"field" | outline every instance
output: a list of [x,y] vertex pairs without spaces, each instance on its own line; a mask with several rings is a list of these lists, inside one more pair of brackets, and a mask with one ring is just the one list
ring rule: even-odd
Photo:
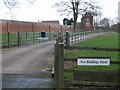
[[[114,48],[118,49],[119,48],[118,45],[118,34],[116,33],[111,33],[107,34],[103,36],[99,36],[95,38],[83,41],[76,44],[75,44],[76,46],[87,47],[92,47],[107,48]],[[65,58],[70,58],[85,57],[110,57],[112,61],[119,61],[119,57],[118,59],[119,55],[118,57],[119,52],[105,51],[100,51],[84,50],[66,50],[65,53]],[[69,68],[69,69],[74,70],[115,70],[115,71],[119,69],[119,65],[111,64],[113,65],[107,66],[76,66],[76,65]],[[73,78],[73,74],[71,73],[65,73],[65,78],[69,79]]]
[[[87,47],[92,47],[107,48],[117,48],[118,50],[118,34],[116,33],[110,33],[108,34],[103,36],[99,36],[95,38],[83,41],[76,44],[75,44],[76,46]],[[66,50],[65,54],[65,58],[70,58],[85,57],[110,57],[112,61],[119,61],[118,56],[119,52],[105,51],[100,51],[84,50],[79,50],[81,51],[77,50]],[[101,67],[100,69],[105,69],[109,70],[107,69],[113,70],[119,68],[115,65],[114,64],[111,68],[111,66],[107,67]],[[79,69],[87,69],[85,70],[91,69],[89,70],[93,69],[97,69],[97,70],[100,68],[96,67],[97,68],[93,67],[89,67],[89,66],[87,67],[82,67],[84,68],[80,67]],[[113,67],[114,66],[116,67]]]
[[[90,47],[105,48],[114,48],[118,49],[118,34],[116,33],[110,33],[108,34],[103,36],[99,36],[95,38],[83,41],[76,44],[75,45],[75,46],[86,47]],[[85,50],[79,50],[81,51],[77,50],[67,50],[65,54],[65,58],[69,58],[84,57],[111,57],[111,60],[118,61],[118,52],[99,51]]]
[[95,47],[108,48],[118,48],[118,34],[116,33],[109,33],[109,34],[101,36],[99,36],[95,38],[81,42],[80,42],[75,45],[78,45],[82,47],[87,47],[85,46],[90,47]]

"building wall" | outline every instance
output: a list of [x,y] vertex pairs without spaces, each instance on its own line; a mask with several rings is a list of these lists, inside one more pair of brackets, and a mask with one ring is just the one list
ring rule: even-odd
[[87,12],[82,16],[81,21],[81,29],[86,30],[93,30],[94,26],[93,28],[93,15],[92,17],[91,13]]
[[1,20],[1,25],[2,23],[1,27],[2,25],[2,30],[0,30],[1,33],[14,32],[40,32],[44,31],[48,32],[53,31],[67,31],[73,29],[69,26],[64,26],[63,24],[63,26],[55,24],[53,24],[42,22],[37,22],[39,23],[35,22],[27,22],[19,21],[5,20]]

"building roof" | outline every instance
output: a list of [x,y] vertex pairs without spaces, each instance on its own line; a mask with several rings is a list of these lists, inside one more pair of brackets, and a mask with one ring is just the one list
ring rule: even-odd
[[45,23],[56,24],[60,25],[60,22],[57,20],[53,20],[49,21],[41,21]]

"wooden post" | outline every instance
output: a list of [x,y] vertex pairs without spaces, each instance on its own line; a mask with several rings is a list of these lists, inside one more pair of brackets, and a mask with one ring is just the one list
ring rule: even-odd
[[39,43],[41,40],[40,41],[41,36],[41,32],[39,32]]
[[62,44],[55,44],[54,49],[54,54],[55,52],[54,57],[55,60],[54,61],[54,86],[56,89],[60,89],[64,87],[64,45]]
[[70,46],[70,33],[68,32],[66,32],[66,39],[65,43],[66,41],[66,46]]
[[27,36],[28,33],[26,31],[26,45],[28,41]]
[[33,30],[33,44],[35,41],[35,34]]
[[18,32],[18,47],[22,46],[21,45],[20,34],[20,32]]
[[10,33],[8,31],[8,48],[10,48]]

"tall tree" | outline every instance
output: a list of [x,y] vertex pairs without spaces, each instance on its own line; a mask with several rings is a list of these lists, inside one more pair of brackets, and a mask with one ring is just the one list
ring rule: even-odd
[[96,5],[95,6],[96,2],[89,1],[89,2],[82,0],[71,0],[69,1],[61,1],[54,4],[54,8],[55,7],[59,9],[57,11],[61,13],[61,15],[65,15],[68,16],[72,14],[73,14],[74,23],[73,26],[74,31],[76,29],[76,25],[79,13],[80,15],[86,12],[87,11],[97,13],[95,11],[96,9],[100,9],[100,7]]
[[12,19],[16,18],[12,15],[12,10],[13,8],[17,8],[19,3],[17,0],[3,0],[3,1],[5,5],[9,10],[11,17]]
[[[17,8],[18,8],[19,4],[20,6],[20,1],[18,0],[3,0],[4,5],[9,9],[10,13],[12,19],[14,19],[14,16],[12,16],[12,9]],[[37,0],[25,0],[29,3],[34,4],[36,1]]]

